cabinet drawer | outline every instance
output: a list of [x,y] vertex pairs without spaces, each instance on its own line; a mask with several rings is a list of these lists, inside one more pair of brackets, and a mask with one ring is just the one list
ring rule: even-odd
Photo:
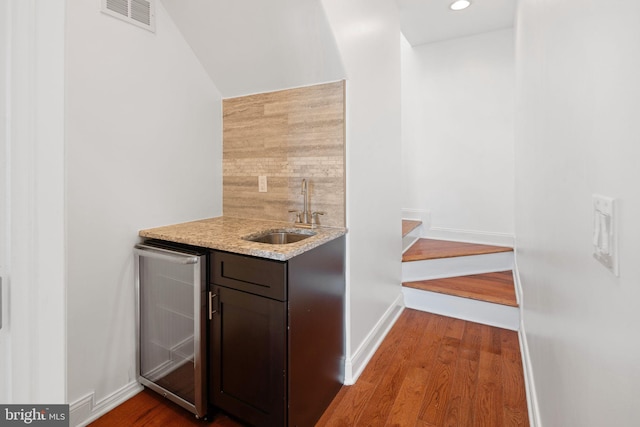
[[211,258],[211,281],[215,284],[282,301],[286,301],[286,262],[273,261],[259,258],[223,252],[213,251]]

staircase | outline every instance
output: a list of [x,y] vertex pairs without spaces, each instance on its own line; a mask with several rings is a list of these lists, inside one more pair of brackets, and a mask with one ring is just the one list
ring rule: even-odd
[[519,328],[520,315],[515,290],[513,274],[513,249],[506,247],[420,238],[421,222],[403,220],[403,257],[402,261],[403,293],[406,307],[498,327],[514,330]]

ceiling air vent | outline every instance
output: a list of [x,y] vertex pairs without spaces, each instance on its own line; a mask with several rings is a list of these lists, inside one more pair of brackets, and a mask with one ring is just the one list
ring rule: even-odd
[[125,21],[155,33],[155,0],[102,0],[102,12]]

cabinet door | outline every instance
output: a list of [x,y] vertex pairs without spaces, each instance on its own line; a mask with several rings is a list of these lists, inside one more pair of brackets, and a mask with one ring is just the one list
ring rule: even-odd
[[286,350],[286,303],[219,286],[213,286],[215,314],[214,312],[210,331],[211,379],[210,400],[217,407],[253,425],[260,426],[285,426],[286,390],[285,386]]

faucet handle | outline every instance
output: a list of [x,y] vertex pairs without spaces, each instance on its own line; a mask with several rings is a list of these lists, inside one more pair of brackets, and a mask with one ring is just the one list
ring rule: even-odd
[[327,213],[323,211],[313,211],[311,215],[311,223],[314,224],[314,225],[319,223],[318,220],[318,215],[324,215]]
[[296,223],[301,223],[302,221],[302,217],[301,219],[302,213],[303,212],[296,210],[290,210],[287,212],[291,213],[295,213],[296,217]]

